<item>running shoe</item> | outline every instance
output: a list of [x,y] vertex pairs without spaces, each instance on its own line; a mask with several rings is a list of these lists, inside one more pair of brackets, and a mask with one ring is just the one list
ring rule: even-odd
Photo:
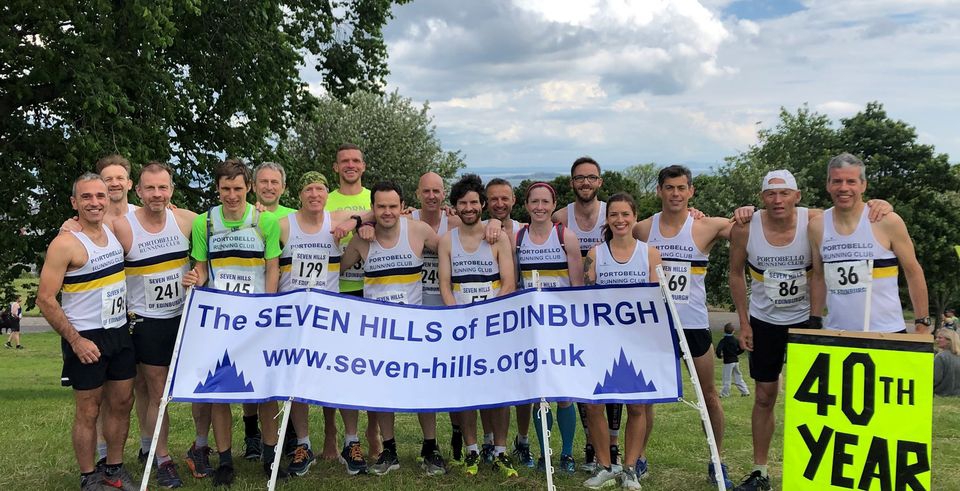
[[560,469],[564,472],[571,474],[575,473],[577,469],[575,459],[570,455],[561,455],[560,460]]
[[141,465],[145,465],[148,457],[149,455],[149,451],[145,452],[141,449],[138,449],[138,461]]
[[434,449],[429,455],[421,457],[421,468],[425,471],[427,475],[434,476],[444,475],[447,471],[446,464],[439,450]]
[[492,465],[493,469],[502,473],[507,478],[518,476],[518,472],[514,467],[512,460],[509,455],[505,453],[502,453],[497,456]]
[[[732,489],[734,486],[733,482],[729,479],[728,474],[728,469],[726,463],[721,463],[722,477],[724,479],[725,487],[728,489]],[[712,484],[716,484],[717,480],[714,465],[712,462],[708,464],[708,479]]]
[[488,444],[484,443],[481,448],[480,455],[482,462],[486,464],[491,464],[494,462],[495,456],[494,452],[495,448],[493,444]]
[[622,489],[637,490],[641,490],[641,485],[638,477],[636,473],[633,469],[627,467],[621,472],[620,477],[621,485]]
[[580,465],[580,470],[588,472],[592,474],[596,471],[597,465],[595,461],[595,450],[592,444],[587,443],[584,447],[584,462]]
[[590,489],[600,489],[605,487],[616,486],[618,474],[611,469],[598,465],[590,478],[583,482],[584,486]]
[[400,463],[396,452],[397,451],[386,446],[379,456],[376,463],[370,467],[371,473],[377,475],[385,475],[394,470],[400,470]]
[[228,486],[232,485],[235,479],[235,468],[231,465],[221,464],[213,473],[213,486],[217,487],[220,486]]
[[475,476],[478,472],[480,457],[478,453],[472,450],[465,458],[464,463],[464,470],[465,474],[471,476]]
[[187,451],[185,462],[194,478],[201,479],[212,475],[214,471],[210,464],[209,456],[213,451],[207,446],[197,448],[194,442]]
[[261,436],[257,436],[253,437],[244,437],[244,459],[252,461],[261,460],[263,449]]
[[362,448],[359,441],[349,442],[349,445],[343,448],[340,455],[340,462],[346,465],[347,474],[354,475],[367,472],[367,466],[363,454]]
[[120,489],[124,491],[139,491],[140,487],[139,481],[135,481],[128,471],[121,466],[116,472],[111,475],[108,471],[104,471],[102,483],[104,488],[111,489]]
[[306,444],[296,445],[294,450],[292,460],[288,466],[287,471],[290,475],[303,476],[307,473],[310,467],[315,460],[313,452],[308,448]]
[[82,477],[80,483],[81,491],[103,491],[104,488],[103,483],[103,476],[101,472],[96,470],[91,475]]
[[519,464],[531,468],[535,467],[535,463],[531,453],[529,443],[520,443],[519,436],[516,436],[513,445],[513,453],[517,458]]
[[643,479],[649,476],[648,463],[646,459],[642,458],[638,458],[635,464],[635,471],[637,475],[638,479]]
[[772,488],[770,484],[769,478],[762,475],[761,471],[757,470],[752,472],[741,484],[734,489],[734,491],[771,491]]
[[175,463],[171,460],[160,464],[157,468],[157,483],[159,487],[168,489],[181,487],[183,484],[182,480],[177,472]]

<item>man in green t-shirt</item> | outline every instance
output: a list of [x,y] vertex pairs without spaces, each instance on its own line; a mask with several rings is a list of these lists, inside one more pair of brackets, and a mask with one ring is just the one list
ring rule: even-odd
[[271,212],[276,215],[278,220],[295,211],[295,209],[286,207],[280,204],[280,198],[286,190],[286,174],[284,169],[280,164],[272,162],[264,162],[256,167],[253,172],[253,190],[256,196],[258,209]]
[[[194,267],[184,276],[183,285],[187,287],[205,284],[214,289],[243,293],[276,293],[279,280],[280,232],[276,216],[271,213],[261,213],[246,201],[251,188],[251,173],[248,167],[238,160],[228,159],[216,168],[214,176],[221,204],[198,216],[193,224],[191,256],[195,262]],[[231,447],[232,433],[232,415],[229,404],[198,404],[193,409],[197,438],[187,453],[187,463],[195,477],[201,478],[213,474],[214,485],[230,485],[235,478]],[[268,475],[276,453],[278,407],[276,401],[258,405],[264,426],[263,451],[264,470]],[[219,455],[219,467],[212,472],[209,465],[207,435],[212,421]]]

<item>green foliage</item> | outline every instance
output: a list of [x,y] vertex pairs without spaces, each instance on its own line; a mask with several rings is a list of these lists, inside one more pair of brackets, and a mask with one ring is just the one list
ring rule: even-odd
[[396,92],[384,96],[368,92],[358,91],[348,96],[345,102],[329,96],[321,98],[309,117],[297,121],[288,135],[280,144],[278,150],[289,175],[297,175],[308,170],[317,170],[325,174],[334,187],[338,180],[332,168],[338,146],[344,143],[353,143],[363,149],[366,166],[363,182],[368,187],[381,180],[389,179],[398,183],[404,191],[404,197],[409,204],[414,204],[414,193],[421,175],[429,171],[435,172],[445,178],[450,178],[465,165],[459,151],[445,151],[437,139],[427,103],[417,108],[410,99],[401,96]]
[[408,0],[312,0],[207,2],[176,0],[113,2],[103,1],[10,0],[0,8],[0,195],[10,197],[0,219],[0,261],[9,266],[0,275],[0,283],[8,283],[31,264],[40,264],[40,257],[62,220],[72,214],[68,199],[72,180],[105,154],[120,153],[136,165],[155,159],[176,163],[177,205],[195,209],[213,199],[208,179],[210,167],[228,154],[258,161],[273,156],[272,142],[288,128],[294,115],[308,111],[316,102],[298,76],[308,56],[315,57],[328,90],[340,98],[359,86],[373,90],[384,85],[386,54],[381,31],[393,5]]

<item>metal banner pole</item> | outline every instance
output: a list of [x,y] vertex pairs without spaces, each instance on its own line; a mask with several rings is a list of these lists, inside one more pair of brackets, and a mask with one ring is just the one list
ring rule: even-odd
[[673,299],[666,287],[665,276],[662,266],[658,264],[657,269],[658,280],[661,292],[673,318],[673,323],[682,355],[690,375],[690,379],[697,397],[697,404],[692,403],[683,399],[681,401],[698,410],[703,425],[711,455],[711,460],[714,467],[718,490],[727,491],[723,477],[720,457],[705,401],[696,370],[683,330]]
[[271,465],[271,474],[268,486],[268,491],[274,491],[281,461],[283,455],[283,451],[286,433],[289,421],[291,405],[293,398],[291,397],[284,402],[281,412],[278,416],[283,416],[279,427],[278,442],[275,448],[275,454],[273,463]]

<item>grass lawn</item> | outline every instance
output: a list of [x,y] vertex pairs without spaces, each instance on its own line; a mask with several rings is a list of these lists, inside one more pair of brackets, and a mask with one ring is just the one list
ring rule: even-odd
[[[76,489],[78,472],[70,441],[70,431],[74,407],[70,390],[59,386],[60,361],[59,338],[53,333],[23,334],[24,350],[0,350],[0,418],[0,440],[3,444],[0,454],[0,489]],[[363,486],[378,489],[497,489],[505,486],[514,489],[544,489],[545,481],[543,474],[524,468],[520,469],[520,477],[507,481],[487,468],[482,468],[478,477],[467,477],[454,472],[438,479],[422,476],[414,459],[419,453],[419,428],[414,414],[398,414],[397,431],[402,469],[381,478],[373,476],[347,476],[340,464],[321,462],[313,466],[308,475],[277,486],[289,490],[323,489],[340,490]],[[717,489],[707,484],[705,471],[708,453],[697,413],[684,404],[658,405],[656,425],[649,447],[651,477],[642,481],[645,489],[680,490]],[[960,469],[960,399],[934,398],[933,490],[960,489],[955,477]],[[725,460],[729,464],[733,480],[738,481],[752,466],[750,419],[752,397],[733,397],[722,399],[726,414]],[[210,482],[195,481],[182,464],[182,454],[192,441],[194,434],[189,405],[171,404],[171,446],[188,488],[210,488]],[[266,481],[259,464],[243,462],[236,453],[242,453],[242,431],[238,404],[235,408],[234,450],[238,463],[238,480],[232,490],[264,489]],[[781,488],[782,432],[778,427],[771,451],[771,473],[775,489]],[[136,452],[139,444],[135,422],[126,447],[126,464],[137,477]],[[555,481],[559,489],[576,489],[587,476],[582,472],[572,476],[557,474]],[[312,440],[315,448],[322,446],[322,416],[318,409],[311,412]],[[438,419],[439,437],[445,456],[449,457],[449,420],[442,414]],[[583,435],[579,427],[573,453],[578,460],[582,458]],[[554,429],[554,455],[559,457],[559,432]],[[783,420],[782,396],[776,409],[778,422]],[[534,433],[531,428],[534,451],[538,452]],[[694,394],[688,383],[684,393]]]

